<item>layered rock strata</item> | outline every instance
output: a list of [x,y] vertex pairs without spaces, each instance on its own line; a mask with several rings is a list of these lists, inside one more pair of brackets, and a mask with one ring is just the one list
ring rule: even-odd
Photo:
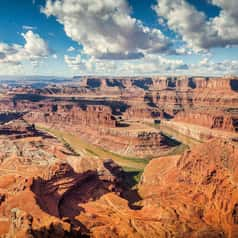
[[[9,137],[8,133],[2,134],[0,139],[1,145],[0,150],[1,154],[0,165],[0,191],[1,195],[0,212],[0,237],[15,237],[19,238],[28,237],[77,237],[85,232],[84,227],[80,225],[80,222],[75,220],[75,213],[78,214],[82,211],[78,204],[99,199],[104,194],[110,192],[114,192],[119,195],[121,191],[120,185],[122,176],[122,169],[110,160],[104,162],[99,159],[85,158],[77,154],[71,149],[64,146],[53,137],[37,130],[22,120],[14,121],[0,127],[11,131],[11,135],[16,134],[16,136]],[[19,130],[15,130],[16,126]]]
[[8,137],[8,134],[2,134],[0,140],[1,144],[0,179],[0,237],[28,237],[121,237],[187,237],[191,238],[220,237],[232,238],[237,236],[238,230],[237,208],[238,200],[238,165],[237,161],[238,149],[236,142],[220,140],[213,140],[186,151],[183,155],[164,157],[157,159],[151,160],[145,169],[138,187],[139,197],[134,195],[128,196],[123,195],[125,187],[123,185],[124,175],[120,167],[111,160],[102,161],[98,158],[84,158],[63,145],[53,137],[37,130],[22,120],[9,122],[1,127],[15,134],[15,128],[19,128],[19,132],[25,136],[20,137],[16,136]]

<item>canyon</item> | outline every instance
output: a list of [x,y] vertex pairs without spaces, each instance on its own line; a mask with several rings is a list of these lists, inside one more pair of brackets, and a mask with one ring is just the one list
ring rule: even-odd
[[0,103],[0,237],[6,238],[15,237],[133,237],[186,237],[190,238],[221,237],[233,238],[238,236],[238,192],[237,188],[238,130],[238,77],[232,76],[219,78],[211,77],[164,77],[160,76],[146,77],[76,77],[69,83],[52,84],[38,88],[25,85],[4,87],[1,92]]
[[[183,126],[190,130],[189,124],[193,124],[198,132],[201,127],[209,129],[209,133],[204,138],[216,137],[216,131],[221,130],[229,137],[235,136],[238,129],[238,113],[237,109],[238,97],[238,78],[230,76],[221,78],[183,77],[163,77],[155,76],[144,78],[137,77],[125,78],[82,77],[71,85],[50,85],[43,88],[35,89],[28,87],[17,87],[7,91],[9,92],[1,98],[1,111],[6,111],[27,112],[26,119],[43,123],[50,123],[59,124],[59,127],[74,124],[77,128],[86,126],[93,129],[101,137],[108,136],[113,140],[113,134],[117,134],[117,130],[106,130],[103,128],[119,128],[123,131],[130,128],[130,120],[134,122],[138,120],[151,123],[155,121],[168,121],[175,122],[173,128],[180,127],[179,122],[184,122]],[[130,145],[129,141],[138,140],[138,136],[132,135],[126,143]],[[128,154],[121,147],[120,153]],[[129,129],[125,134],[132,134]],[[198,135],[195,139],[203,140]],[[110,149],[110,145],[106,143],[107,149]],[[200,134],[192,131],[190,134]],[[152,151],[153,153],[158,154],[158,151]],[[124,136],[121,140],[127,140]]]
[[[236,237],[238,232],[237,211],[238,196],[237,183],[237,161],[238,147],[234,142],[215,139],[194,147],[180,155],[169,156],[151,160],[145,170],[138,185],[138,195],[134,194],[124,183],[125,175],[121,167],[111,160],[103,160],[83,157],[61,143],[55,138],[39,131],[21,119],[8,123],[0,128],[7,133],[1,136],[1,151],[5,151],[5,154],[1,154],[1,164],[0,191],[1,195],[0,214],[0,237],[102,237],[136,237]],[[16,127],[21,128],[16,135]],[[8,137],[11,131],[12,137]]]

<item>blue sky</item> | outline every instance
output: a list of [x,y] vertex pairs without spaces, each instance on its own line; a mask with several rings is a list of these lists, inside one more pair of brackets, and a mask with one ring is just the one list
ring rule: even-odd
[[234,0],[122,0],[115,1],[111,0],[10,0],[1,0],[0,15],[0,75],[16,74],[23,75],[49,75],[66,76],[90,74],[105,75],[148,75],[152,74],[175,75],[187,74],[198,75],[211,75],[238,74],[238,14],[235,9],[238,9],[238,1]]

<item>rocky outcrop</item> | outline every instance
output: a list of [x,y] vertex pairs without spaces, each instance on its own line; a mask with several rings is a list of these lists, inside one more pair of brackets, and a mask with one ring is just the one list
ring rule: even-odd
[[236,184],[237,164],[236,160],[238,151],[236,146],[231,143],[217,140],[209,142],[208,144],[199,146],[181,156],[176,156],[168,157],[152,160],[146,168],[139,186],[139,190],[141,197],[140,206],[129,206],[128,202],[114,193],[107,193],[94,201],[90,201],[80,204],[81,211],[74,219],[80,223],[83,230],[92,237],[98,237],[102,236],[109,237],[195,237],[236,237],[237,233],[237,203],[238,201]]
[[[52,127],[58,130],[66,130],[79,136],[87,141],[96,145],[99,145],[108,150],[127,156],[137,156],[141,157],[148,156],[157,155],[171,147],[170,145],[165,143],[166,139],[161,133],[152,131],[151,128],[143,130],[143,128],[138,132],[136,128],[125,122],[125,120],[145,120],[155,118],[157,118],[160,114],[159,110],[148,105],[142,102],[139,107],[137,104],[130,104],[127,109],[127,104],[123,102],[109,106],[101,105],[88,105],[89,103],[85,99],[85,104],[77,105],[77,103],[71,102],[67,103],[64,101],[58,102],[51,102],[47,101],[34,104],[33,110],[28,112],[24,115],[24,119],[32,124],[36,123],[43,124],[47,127]],[[144,139],[139,135],[142,132],[146,133],[150,136]],[[122,111],[125,110],[125,111],[122,119]],[[151,136],[155,134],[158,136]]]
[[160,113],[159,109],[147,106],[140,105],[134,105],[130,107],[129,107],[123,115],[123,118],[127,120],[131,120],[134,119],[134,120],[138,119],[142,120],[144,119],[148,119],[157,118],[161,116],[161,111]]
[[238,196],[238,192],[236,187],[237,179],[237,155],[238,151],[237,147],[231,143],[217,140],[199,146],[179,157],[165,158],[151,161],[144,172],[140,187],[140,193],[143,197],[144,209],[152,204],[158,204],[158,213],[160,213],[161,221],[166,222],[165,229],[171,236],[173,231],[168,230],[177,223],[179,231],[179,222],[184,223],[184,233],[180,233],[179,237],[236,237],[238,230],[236,215]]
[[91,127],[100,127],[98,126],[115,127],[116,125],[116,121],[112,114],[111,108],[105,106],[99,105],[88,105],[85,110],[80,107],[73,105],[68,104],[62,105],[53,104],[50,111],[48,110],[45,111],[41,108],[33,112],[29,112],[25,117],[25,119],[34,123],[40,123],[61,124],[64,128],[64,124],[71,125],[82,127],[88,126]]
[[[98,115],[99,110],[105,111],[105,115],[111,113],[113,116],[120,115],[127,119],[152,119],[161,116],[169,118],[173,117],[178,113],[182,112],[201,116],[201,122],[207,115],[207,111],[214,117],[225,114],[224,122],[230,119],[236,124],[236,119],[238,115],[237,109],[238,101],[238,78],[231,76],[217,78],[207,77],[189,77],[185,76],[175,77],[167,77],[156,76],[152,77],[86,77],[80,78],[78,84],[68,86],[64,85],[49,86],[42,89],[20,88],[15,89],[2,99],[1,107],[2,111],[6,111],[33,112],[38,111],[46,113],[42,117],[48,117],[48,120],[55,120],[50,117],[56,117],[56,120],[65,120],[70,122],[71,118],[66,118],[65,112],[73,117],[73,113],[82,114],[84,118],[88,117],[87,122],[92,125],[101,123],[112,126],[113,122],[108,115],[105,123],[103,121],[104,114],[101,112],[102,118]],[[220,126],[225,130],[231,130],[232,125]],[[189,116],[191,123],[197,124],[197,120]],[[63,115],[57,115],[56,106]],[[70,106],[74,108],[71,114]],[[110,107],[110,110],[103,107]],[[208,124],[212,127],[212,123]],[[86,110],[86,113],[81,112]],[[82,118],[82,123],[85,124]],[[221,119],[214,119],[218,121]]]
[[180,121],[170,120],[171,121],[165,120],[161,120],[161,129],[164,130],[171,130],[176,134],[183,135],[189,139],[189,138],[194,139],[198,142],[204,142],[213,138],[219,138],[226,139],[237,140],[237,132],[227,131],[219,129],[220,130],[215,129],[211,129],[205,126],[195,125],[197,124],[191,124],[191,122],[188,123]]
[[[75,216],[81,212],[80,203],[84,203],[98,199],[104,194],[110,192],[120,194],[121,190],[120,186],[122,175],[122,169],[111,160],[103,161],[99,159],[82,157],[63,145],[53,137],[34,129],[23,120],[14,121],[2,126],[18,136],[9,136],[8,134],[2,134],[0,140],[1,144],[0,153],[1,151],[0,170],[1,174],[0,179],[0,191],[1,195],[0,210],[0,237],[14,237],[18,238],[29,237],[77,237],[85,231],[80,222],[75,220]],[[19,131],[14,129],[19,127]],[[19,136],[21,134],[25,136]]]
[[237,132],[238,130],[238,115],[234,115],[227,113],[217,112],[213,112],[211,108],[211,111],[199,111],[194,111],[182,112],[178,113],[175,117],[175,121],[179,121],[184,122],[191,123],[207,127],[211,129],[221,129],[223,130]]
[[13,103],[12,98],[8,97],[3,97],[2,99],[1,97],[0,104],[0,110],[2,113],[3,114],[5,112],[13,112],[15,110],[14,107],[14,101]]
[[130,129],[122,131],[121,132],[119,127],[114,129],[109,129],[101,130],[97,138],[97,143],[87,134],[81,135],[86,137],[92,144],[95,144],[121,155],[133,157],[143,158],[147,157],[158,156],[169,151],[170,149],[174,147],[174,140],[167,137],[159,131],[151,129],[143,130]]
[[[229,132],[236,132],[238,129],[238,78],[232,76],[220,78],[202,77],[189,77],[185,76],[175,77],[165,77],[155,76],[153,77],[84,77],[72,85],[54,85],[48,86],[42,89],[22,88],[13,88],[8,95],[3,97],[0,101],[0,107],[4,111],[8,111],[16,113],[24,113],[24,118],[32,124],[37,123],[42,123],[54,128],[67,130],[82,136],[87,142],[93,142],[97,145],[102,145],[108,150],[113,151],[128,156],[145,156],[154,154],[158,154],[158,150],[162,149],[159,145],[155,138],[150,138],[150,143],[146,143],[135,136],[131,136],[131,132],[128,133],[127,127],[134,129],[133,122],[137,121],[152,124],[154,120],[169,119],[174,122],[173,126],[178,126],[177,122],[184,123],[179,130],[198,139],[210,138],[220,134],[215,131],[218,130]],[[204,127],[209,129],[208,133],[204,133],[202,129],[192,127],[189,125],[195,125]],[[144,126],[144,131],[150,132],[150,129]],[[124,134],[123,136],[118,132],[119,128]],[[210,129],[216,132],[210,132]]]
[[[145,169],[138,187],[139,196],[134,193],[129,196],[123,183],[126,178],[121,168],[110,159],[103,161],[99,158],[89,158],[78,155],[51,136],[34,129],[24,121],[19,120],[2,126],[15,133],[15,127],[19,128],[19,133],[24,133],[22,137],[10,137],[6,134],[1,135],[0,188],[0,236],[21,238],[26,237],[103,237],[187,237],[191,238],[220,237],[236,237],[238,233],[237,209],[238,205],[238,165],[237,161],[238,149],[236,142],[220,140],[213,140],[186,151],[183,155],[164,157],[157,159],[151,160]],[[149,141],[151,137],[160,137],[156,134],[141,133],[138,139]]]
[[80,86],[82,87],[86,87],[92,89],[99,89],[102,91],[108,88],[117,88],[122,90],[125,89],[130,89],[134,87],[138,87],[144,89],[148,89],[151,84],[152,86],[152,79],[150,78],[136,77],[83,77],[80,81]]
[[236,77],[212,78],[183,77],[182,77],[154,77],[151,85],[145,96],[145,100],[151,105],[158,107],[158,108],[171,116],[175,116],[178,112],[183,111],[198,110],[203,109],[203,111],[218,110],[218,112],[237,113],[238,93],[237,95],[238,86],[237,88],[238,80]]
[[[121,178],[122,170],[112,162],[108,161],[105,161],[103,167],[98,167],[91,171],[89,167],[80,173],[76,173],[70,165],[66,163],[56,164],[48,169],[46,173],[40,178],[34,179],[31,189],[36,195],[37,202],[44,211],[53,216],[61,218],[68,217],[73,220],[75,216],[80,213],[81,209],[78,205],[80,203],[84,203],[98,199],[104,194],[112,191],[120,193],[119,183]],[[86,163],[86,158],[84,158],[84,159]]]

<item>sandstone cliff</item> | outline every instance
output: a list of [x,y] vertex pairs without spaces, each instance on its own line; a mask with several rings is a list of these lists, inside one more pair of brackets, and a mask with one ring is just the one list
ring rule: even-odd
[[[237,162],[238,148],[234,141],[213,140],[186,151],[183,155],[166,157],[152,160],[145,169],[138,187],[140,197],[128,196],[124,192],[125,188],[123,184],[124,176],[122,169],[111,160],[102,161],[98,158],[90,158],[82,157],[63,145],[55,138],[36,129],[22,120],[18,120],[3,124],[1,128],[5,133],[0,136],[1,145],[0,178],[0,237],[77,237],[83,235],[87,237],[185,237],[193,238],[218,237],[236,237],[238,233],[237,205],[238,201],[238,169]],[[145,133],[141,137],[148,137]]]

